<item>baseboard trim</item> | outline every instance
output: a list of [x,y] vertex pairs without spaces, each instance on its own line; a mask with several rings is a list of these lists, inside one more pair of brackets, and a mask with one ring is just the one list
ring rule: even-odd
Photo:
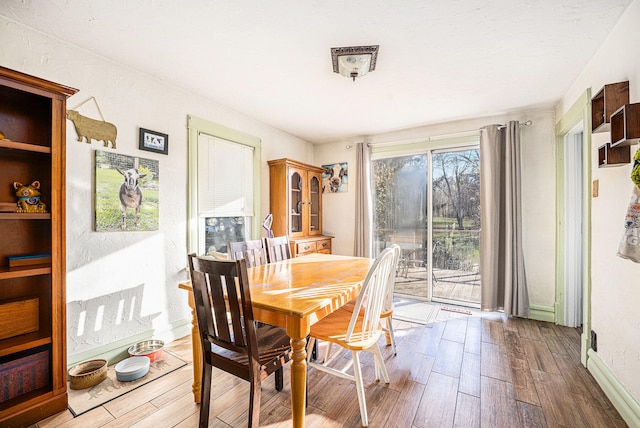
[[640,427],[640,403],[634,399],[600,358],[597,353],[590,349],[587,351],[587,368],[625,421],[631,427]]
[[529,318],[540,321],[549,322],[555,322],[555,312],[553,307],[544,306],[538,305],[530,305],[530,313]]
[[168,329],[161,331],[151,330],[132,336],[73,355],[68,356],[67,361],[67,368],[69,369],[80,362],[98,358],[107,360],[109,365],[116,363],[129,356],[127,350],[131,345],[144,340],[157,339],[162,340],[166,343],[185,336],[191,333],[191,324],[190,320],[181,320],[170,324]]

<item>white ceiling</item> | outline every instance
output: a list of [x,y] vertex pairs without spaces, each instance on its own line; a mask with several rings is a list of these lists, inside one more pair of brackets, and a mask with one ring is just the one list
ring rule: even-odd
[[[465,118],[497,114],[508,111],[554,105],[597,51],[631,0],[288,0],[1,0],[1,15],[130,67],[199,94],[263,122],[314,143],[319,143]],[[354,82],[332,71],[330,47],[380,44],[376,70]]]

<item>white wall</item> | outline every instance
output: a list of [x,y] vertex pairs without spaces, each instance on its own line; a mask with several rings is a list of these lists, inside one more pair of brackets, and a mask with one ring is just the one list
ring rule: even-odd
[[[268,213],[268,159],[287,157],[310,163],[314,160],[312,145],[203,98],[134,71],[0,17],[0,65],[79,89],[78,93],[68,100],[69,109],[94,96],[105,119],[117,126],[117,153],[156,159],[160,166],[160,227],[156,232],[121,232],[99,233],[93,231],[94,169],[94,150],[103,149],[102,144],[94,141],[91,145],[75,141],[76,134],[71,122],[67,121],[67,250],[68,352],[70,362],[79,356],[88,357],[93,350],[104,351],[113,341],[124,346],[130,338],[152,335],[171,335],[172,327],[187,332],[191,316],[186,303],[186,292],[178,289],[177,284],[186,277],[187,161],[187,115],[194,115],[261,138],[263,146],[261,217]],[[169,135],[169,156],[138,150],[138,127],[155,130]],[[82,115],[99,119],[95,104],[91,100],[78,109]],[[124,316],[117,318],[118,311],[124,312]],[[32,178],[46,181],[46,176]]]
[[[592,329],[597,332],[598,355],[616,377],[636,400],[640,402],[640,312],[637,305],[640,300],[640,265],[616,256],[618,245],[623,232],[624,218],[633,186],[630,176],[631,164],[613,168],[597,168],[597,148],[610,140],[608,132],[592,134],[592,180],[599,180],[599,196],[592,199],[591,223],[592,239],[592,292],[591,296],[592,318]],[[591,86],[593,96],[606,84],[629,80],[630,103],[640,102],[640,58],[638,51],[640,36],[638,25],[640,18],[640,1],[636,0],[628,8],[601,48],[564,96],[558,108],[558,119],[562,117],[581,94]],[[632,146],[632,156],[638,147]]]
[[367,141],[372,144],[388,142],[411,141],[424,138],[476,130],[485,125],[498,123],[503,124],[510,120],[533,120],[533,126],[522,127],[522,173],[524,248],[526,270],[531,304],[551,309],[555,301],[555,149],[554,112],[551,108],[515,112],[496,116],[457,121],[358,138],[354,138],[330,144],[315,146],[315,160],[318,165],[345,161],[349,163],[349,188],[347,193],[323,194],[324,233],[335,235],[333,243],[335,254],[353,255],[354,238],[353,233],[354,222],[356,173],[355,168],[355,148],[348,150],[347,145],[355,146],[357,141]]

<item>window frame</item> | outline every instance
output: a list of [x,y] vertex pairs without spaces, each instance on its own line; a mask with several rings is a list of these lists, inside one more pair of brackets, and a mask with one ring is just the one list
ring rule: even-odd
[[188,253],[200,253],[200,248],[205,243],[199,241],[204,240],[204,230],[202,235],[199,230],[200,226],[198,204],[198,150],[199,134],[203,133],[208,135],[235,143],[248,146],[253,148],[253,193],[254,215],[251,221],[252,239],[258,239],[261,232],[260,206],[261,198],[261,139],[256,137],[204,119],[189,115],[188,120],[188,198],[187,245]]

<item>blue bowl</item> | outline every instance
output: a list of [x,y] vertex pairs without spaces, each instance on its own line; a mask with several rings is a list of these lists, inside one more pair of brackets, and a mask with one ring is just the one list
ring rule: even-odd
[[115,368],[117,380],[119,381],[126,382],[133,381],[143,377],[148,373],[150,366],[150,359],[145,356],[134,356],[123,360],[118,363]]

